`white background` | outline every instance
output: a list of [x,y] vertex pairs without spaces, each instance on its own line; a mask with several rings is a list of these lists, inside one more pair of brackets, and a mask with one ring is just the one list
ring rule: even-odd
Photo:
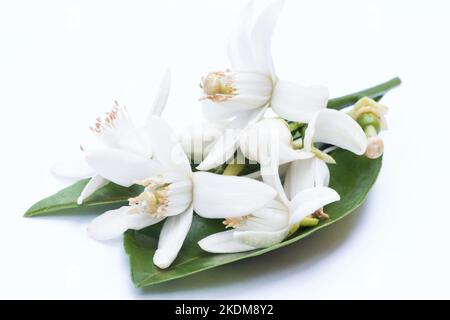
[[[181,0],[159,1],[10,1],[0,2],[0,141],[1,145],[0,276],[0,298],[309,298],[450,298],[450,214],[446,201],[450,196],[448,186],[449,134],[450,6],[448,1],[331,1],[288,1],[274,36],[273,53],[279,77],[305,84],[324,84],[330,88],[331,96],[336,96],[377,84],[398,75],[405,81],[401,88],[388,94],[383,101],[390,107],[388,132],[383,133],[386,149],[382,172],[366,203],[357,213],[298,243],[268,255],[219,268],[184,279],[142,290],[135,289],[130,281],[127,258],[120,241],[105,244],[92,241],[84,231],[92,216],[24,219],[22,215],[31,204],[63,187],[48,171],[57,159],[74,153],[96,117],[109,109],[114,99],[126,104],[137,120],[144,117],[166,66],[173,70],[173,90],[164,117],[178,127],[200,120],[198,81],[203,73],[227,67],[226,38],[242,6],[242,1]],[[258,1],[261,8],[266,1]]]

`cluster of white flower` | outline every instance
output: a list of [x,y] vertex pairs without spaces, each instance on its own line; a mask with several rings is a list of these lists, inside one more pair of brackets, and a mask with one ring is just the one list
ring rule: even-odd
[[[153,262],[160,268],[167,268],[174,261],[190,229],[194,212],[203,218],[224,219],[224,231],[209,236],[199,241],[200,248],[209,252],[222,253],[242,252],[270,246],[280,242],[298,229],[302,222],[328,218],[322,207],[340,199],[336,191],[328,187],[330,173],[327,164],[335,162],[328,152],[337,146],[362,156],[369,149],[372,158],[382,154],[382,146],[373,134],[373,128],[365,132],[356,120],[369,111],[383,118],[384,110],[373,101],[367,100],[349,113],[327,109],[328,89],[321,86],[301,86],[278,78],[275,73],[270,52],[272,33],[284,1],[274,1],[253,20],[252,1],[245,9],[239,23],[232,33],[229,45],[230,70],[212,72],[201,79],[203,113],[208,122],[203,127],[185,131],[176,137],[170,127],[160,116],[166,104],[170,86],[170,73],[165,75],[145,126],[140,129],[134,125],[126,109],[117,103],[104,119],[97,119],[92,131],[103,144],[100,148],[82,147],[91,179],[79,197],[79,204],[110,182],[126,187],[137,184],[142,186],[142,193],[129,200],[129,205],[103,214],[93,220],[87,231],[94,239],[105,240],[119,236],[128,229],[139,230],[165,220]],[[260,171],[246,176],[237,176],[249,161],[259,164]],[[265,118],[268,107],[282,118]],[[293,137],[290,124],[302,129]],[[219,175],[217,167],[227,169]],[[192,164],[197,161],[198,165],[194,171]]]

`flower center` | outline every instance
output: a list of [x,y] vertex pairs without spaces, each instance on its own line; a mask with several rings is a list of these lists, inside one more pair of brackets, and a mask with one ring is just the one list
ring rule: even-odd
[[210,101],[221,102],[231,99],[235,95],[237,90],[234,86],[234,78],[232,74],[229,70],[223,71],[211,72],[205,77],[203,77],[200,86],[203,90],[205,95],[199,100],[209,99]]
[[144,191],[136,197],[129,199],[129,205],[133,208],[131,208],[130,212],[141,213],[146,213],[151,215],[157,218],[163,217],[166,209],[169,204],[168,192],[171,184],[160,181],[156,179],[149,179],[135,183],[145,187]]

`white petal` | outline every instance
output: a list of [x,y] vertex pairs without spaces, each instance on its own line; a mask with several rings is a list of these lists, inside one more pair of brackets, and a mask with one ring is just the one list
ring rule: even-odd
[[168,204],[166,209],[163,215],[170,216],[176,215],[185,211],[188,207],[192,205],[192,180],[183,177],[182,179],[177,179],[171,183],[169,187],[167,192]]
[[304,190],[298,193],[292,200],[290,208],[291,214],[291,224],[295,224],[300,222],[302,220],[307,216],[313,213],[317,210],[332,202],[339,201],[340,197],[337,192],[330,188],[326,187],[318,187]]
[[191,205],[186,211],[178,215],[167,218],[164,224],[159,237],[158,247],[153,258],[153,263],[160,268],[164,269],[170,266],[177,256],[181,248],[191,226],[193,215],[193,209]]
[[203,114],[205,118],[211,121],[218,121],[229,120],[237,116],[242,112],[263,107],[269,104],[273,89],[273,84],[272,80],[268,75],[255,72],[229,72],[232,80],[232,86],[235,90],[235,94],[224,101],[214,101],[207,99],[203,101],[202,108]]
[[274,154],[269,159],[269,167],[265,163],[261,164],[261,175],[264,182],[269,185],[273,187],[277,191],[279,198],[285,205],[289,205],[289,197],[286,190],[281,181],[280,165],[286,164],[286,163],[300,159],[306,159],[311,158],[309,154],[305,152],[294,151],[293,149],[288,149],[287,147],[281,146],[280,149],[280,153],[278,156]]
[[314,154],[313,154],[309,152],[303,152],[299,150],[294,150],[291,146],[287,147],[283,145],[280,149],[280,156],[279,154],[280,160],[280,165],[288,164],[289,163],[294,161],[299,160],[309,159],[314,157]]
[[214,144],[219,138],[222,134],[222,125],[210,122],[206,122],[204,123],[200,123],[194,124],[185,129],[180,133],[178,135],[178,139],[185,153],[190,159],[193,163],[199,164],[208,154]]
[[79,159],[62,160],[54,164],[51,169],[52,174],[59,178],[68,179],[79,180],[91,177],[96,173],[86,162],[81,156]]
[[313,168],[314,168],[314,157],[306,160],[301,161],[295,161],[289,164],[284,183],[284,188],[287,196],[291,201],[296,194],[303,190],[315,187],[315,176]]
[[260,180],[261,178],[261,171],[255,171],[255,172],[244,175],[241,177],[245,177],[253,179]]
[[145,213],[129,213],[130,206],[125,206],[118,209],[109,211],[95,218],[88,227],[88,234],[94,239],[102,241],[105,240],[109,240],[120,236],[129,229],[139,230],[159,222],[164,218],[155,218]]
[[177,139],[173,131],[167,123],[162,119],[158,117],[149,117],[147,124],[147,131],[150,137],[152,144],[152,148],[154,152],[156,160],[158,160],[163,166],[167,166],[172,170],[184,175],[189,176],[191,172],[190,164],[188,159]]
[[273,2],[265,8],[258,18],[253,28],[251,36],[252,47],[258,70],[263,73],[271,75],[274,80],[275,78],[275,74],[271,52],[271,45],[273,32],[285,1],[279,0]]
[[281,150],[285,159],[291,152],[286,149],[291,149],[292,153],[295,153],[290,146],[292,138],[289,130],[285,124],[278,120],[274,119],[265,119],[247,128],[240,137],[240,148],[244,155],[251,160],[259,161],[261,168],[261,175],[265,183],[273,187],[278,193],[281,200],[286,204],[288,203],[279,175],[278,168],[280,164]]
[[245,221],[245,223],[238,227],[239,230],[244,231],[256,230],[261,231],[278,231],[285,228],[289,225],[289,211],[288,207],[281,202],[274,199],[263,207],[252,212],[251,216]]
[[327,187],[329,186],[330,176],[330,172],[328,167],[325,161],[316,158],[315,175],[315,187]]
[[266,248],[281,242],[285,239],[288,234],[288,227],[278,231],[236,231],[234,234],[234,239],[243,244],[257,248]]
[[141,148],[141,152],[140,152],[136,154],[146,158],[152,159],[154,155],[152,148],[152,145],[151,140],[148,134],[146,127],[145,126],[137,129],[136,130],[137,135],[138,135],[141,142],[142,147]]
[[263,117],[268,107],[269,106],[266,106],[259,108],[245,111],[240,113],[238,118],[234,119],[225,129],[231,128],[232,129],[240,128],[241,129],[247,126],[255,123],[261,120]]
[[304,141],[305,149],[310,148],[314,142],[319,142],[331,144],[350,151],[358,155],[364,154],[367,144],[367,139],[364,132],[357,122],[344,112],[330,109],[326,109],[318,112],[310,122],[306,131]]
[[89,152],[86,152],[86,162],[100,175],[106,179],[122,186],[128,187],[132,185],[137,181],[145,179],[161,173],[164,169],[156,161],[144,158],[134,154],[120,149],[107,148],[105,149],[93,150]]
[[252,21],[253,5],[253,1],[249,1],[243,10],[236,25],[233,29],[228,42],[228,56],[233,70],[238,71],[255,71],[256,67],[255,68],[254,58],[252,54],[252,49],[250,40],[250,36]]
[[278,115],[288,120],[308,123],[317,111],[326,108],[328,100],[328,88],[321,86],[301,86],[289,81],[279,80],[276,85],[272,97],[272,108]]
[[270,186],[276,190],[279,198],[285,205],[289,205],[289,201],[284,190],[279,173],[279,160],[275,155],[268,160],[270,161],[268,165],[265,163],[261,164],[261,173],[262,179],[266,184]]
[[224,101],[215,103],[216,105],[220,105],[230,110],[239,110],[243,111],[258,108],[267,105],[270,101],[273,89],[273,82],[269,75],[255,72],[232,72],[233,82],[233,86],[236,90],[235,95]]
[[230,119],[236,117],[243,109],[241,108],[225,105],[222,103],[217,103],[210,100],[202,100],[202,113],[204,118],[210,121],[222,121]]
[[195,172],[193,176],[194,192],[193,190],[194,206],[195,212],[201,216],[207,218],[221,218],[243,216],[248,214],[262,207],[276,197],[276,190],[261,182],[243,177],[225,176],[204,172]]
[[125,150],[132,153],[146,157],[151,155],[151,150],[148,149],[148,144],[145,138],[143,138],[139,129],[135,125],[130,115],[125,107],[120,105],[116,102],[113,111],[109,112],[105,120],[97,123],[98,127],[95,135],[108,147]]
[[233,236],[236,230],[230,230],[228,231],[220,232],[209,236],[203,239],[198,242],[199,246],[204,250],[208,252],[215,253],[231,253],[251,251],[257,248],[249,246],[235,240]]
[[223,135],[219,138],[210,151],[207,156],[197,168],[199,170],[209,170],[221,165],[229,160],[233,157],[235,152],[238,147],[240,137],[243,128],[252,123],[259,121],[266,111],[266,107],[258,109],[241,112],[224,130]]
[[219,166],[225,163],[233,157],[238,146],[238,141],[241,130],[237,129],[232,130],[227,130],[219,137],[210,150],[207,156],[203,160],[197,167],[197,170],[210,170]]
[[313,155],[306,154],[293,149],[292,144],[292,136],[287,126],[281,121],[277,119],[265,119],[246,128],[242,133],[239,143],[240,149],[246,158],[259,162],[263,159],[272,157],[273,151],[276,150],[280,165],[296,160],[312,157]]
[[325,162],[315,157],[304,160],[294,161],[289,165],[284,184],[285,191],[289,199],[292,199],[301,191],[315,187],[327,187],[329,183],[329,169]]
[[243,131],[239,141],[240,149],[245,157],[251,160],[257,161],[261,163],[262,159],[267,159],[272,156],[275,151],[279,157],[280,146],[289,147],[292,141],[292,136],[287,126],[279,120],[275,119],[265,119],[249,126]]
[[85,199],[89,197],[98,190],[109,183],[110,181],[106,179],[99,175],[94,175],[90,180],[81,193],[77,201],[77,205],[82,205]]
[[170,91],[171,81],[171,73],[169,68],[164,75],[161,81],[161,83],[157,94],[155,97],[152,105],[149,112],[149,117],[156,116],[161,116],[162,113],[166,105]]

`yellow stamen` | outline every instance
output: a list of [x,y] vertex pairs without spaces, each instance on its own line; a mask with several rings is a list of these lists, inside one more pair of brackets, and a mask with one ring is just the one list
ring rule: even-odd
[[320,220],[328,220],[330,219],[329,215],[325,213],[323,207],[314,212],[311,216],[312,218],[316,218]]
[[223,223],[226,227],[227,228],[237,228],[242,226],[247,221],[253,216],[251,215],[247,215],[245,216],[240,217],[236,217],[226,218],[223,222]]
[[132,207],[129,212],[142,213],[147,213],[157,218],[163,217],[166,209],[169,205],[168,192],[170,188],[170,184],[160,182],[156,180],[151,179],[147,179],[140,182],[135,183],[146,187],[141,194],[136,197],[129,199],[129,205]]
[[94,125],[90,127],[90,130],[96,134],[101,134],[105,128],[105,126],[111,128],[113,128],[116,124],[117,120],[119,117],[119,111],[122,110],[126,110],[126,108],[119,105],[117,101],[115,101],[115,103],[112,108],[111,112],[106,112],[106,115],[103,120],[101,117],[96,118],[96,121]]

